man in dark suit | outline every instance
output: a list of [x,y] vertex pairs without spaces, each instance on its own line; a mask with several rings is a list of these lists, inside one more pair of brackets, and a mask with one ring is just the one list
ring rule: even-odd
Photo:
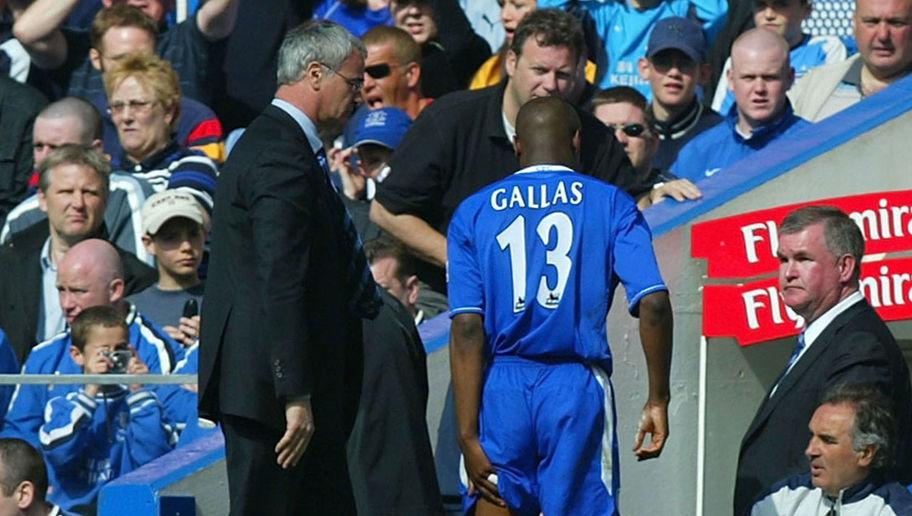
[[340,127],[352,110],[363,81],[364,46],[338,24],[315,20],[290,31],[279,50],[278,89],[272,103],[246,130],[224,167],[217,186],[211,245],[211,260],[202,317],[199,404],[201,417],[221,420],[226,441],[231,514],[353,514],[354,508],[344,449],[356,414],[361,378],[362,317],[375,318],[381,302],[352,223],[327,175],[319,128]]
[[756,497],[778,480],[808,470],[809,466],[804,450],[810,437],[807,425],[826,388],[838,383],[873,384],[892,401],[900,438],[895,456],[898,478],[908,482],[912,468],[912,398],[909,374],[905,360],[889,330],[858,290],[861,259],[864,253],[864,239],[857,225],[841,211],[833,207],[809,206],[789,214],[779,228],[780,289],[786,304],[804,319],[805,325],[789,363],[762,403],[741,444],[734,497],[734,511],[736,515],[748,514]]
[[[0,326],[8,335],[21,365],[31,349],[36,343],[54,336],[65,328],[64,315],[61,310],[56,287],[57,264],[69,248],[86,239],[107,237],[103,218],[109,191],[108,176],[111,170],[107,161],[97,150],[77,145],[63,145],[50,153],[39,166],[39,207],[47,214],[48,219],[18,233],[0,249]],[[126,294],[141,291],[156,281],[157,272],[128,252],[118,248],[124,268]]]

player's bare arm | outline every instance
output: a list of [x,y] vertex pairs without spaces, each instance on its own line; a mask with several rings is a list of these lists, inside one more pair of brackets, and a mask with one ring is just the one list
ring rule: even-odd
[[482,316],[477,314],[458,314],[453,319],[451,329],[450,360],[453,389],[459,436],[459,445],[464,457],[466,470],[468,475],[470,492],[477,489],[483,498],[502,507],[506,505],[500,497],[497,486],[488,479],[490,475],[496,473],[479,442],[478,425],[484,363],[484,332]]
[[[657,457],[661,454],[669,433],[667,410],[670,397],[669,379],[672,351],[672,336],[673,332],[672,311],[667,291],[659,291],[641,298],[639,309],[639,327],[641,340],[647,364],[649,392],[638,427],[633,451],[639,460],[645,460]],[[650,441],[646,442],[646,434],[650,435]]]

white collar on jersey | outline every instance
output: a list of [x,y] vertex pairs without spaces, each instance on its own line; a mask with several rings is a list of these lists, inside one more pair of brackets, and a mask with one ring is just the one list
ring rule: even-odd
[[559,171],[574,172],[573,170],[567,167],[562,165],[550,164],[544,164],[540,165],[536,165],[530,166],[519,170],[514,174],[521,174],[532,173],[542,171]]

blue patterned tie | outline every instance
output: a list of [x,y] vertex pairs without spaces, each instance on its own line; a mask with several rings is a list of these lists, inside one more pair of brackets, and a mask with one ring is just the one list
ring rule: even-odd
[[349,307],[361,317],[373,319],[379,312],[382,301],[374,281],[363,250],[363,245],[351,218],[338,193],[333,186],[330,179],[328,161],[325,151],[322,147],[315,155],[324,172],[324,179],[331,191],[331,202],[336,212],[336,217],[343,229],[340,250],[344,262],[348,263],[345,285],[349,294]]
[[790,370],[797,360],[805,346],[805,341],[804,332],[802,331],[799,335],[793,353],[790,358],[788,364],[786,368],[786,373]]

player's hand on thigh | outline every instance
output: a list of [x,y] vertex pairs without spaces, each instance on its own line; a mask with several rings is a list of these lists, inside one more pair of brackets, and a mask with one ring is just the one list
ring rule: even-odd
[[483,499],[500,507],[506,507],[505,501],[500,497],[496,482],[496,472],[477,439],[464,442],[462,448],[466,470],[469,481],[468,489],[470,494],[477,490]]
[[278,465],[284,469],[288,469],[296,465],[306,450],[315,429],[310,399],[306,399],[286,403],[286,431],[275,447]]
[[[663,450],[668,434],[667,403],[653,403],[647,402],[643,410],[635,439],[634,450],[637,459],[641,461],[658,457]],[[646,441],[647,433],[651,438],[647,445]]]

